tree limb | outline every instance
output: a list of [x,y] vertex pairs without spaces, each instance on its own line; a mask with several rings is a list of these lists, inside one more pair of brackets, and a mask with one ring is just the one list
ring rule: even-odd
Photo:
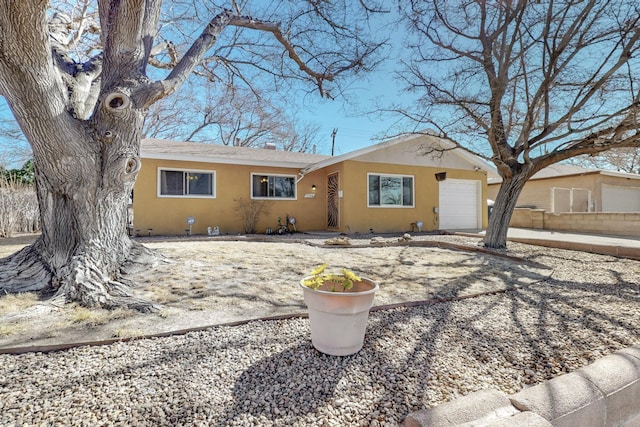
[[322,72],[314,70],[300,57],[293,45],[281,31],[280,24],[256,19],[249,16],[241,16],[227,9],[213,18],[198,38],[194,42],[186,53],[180,60],[165,80],[156,82],[152,86],[143,96],[144,105],[148,106],[160,99],[176,91],[201,62],[205,54],[216,42],[221,32],[228,26],[233,26],[271,33],[278,42],[284,49],[290,59],[299,67],[300,71],[311,78],[317,86],[322,97],[330,95],[323,87],[323,81],[333,81],[336,75],[362,65],[362,59],[373,52],[377,47],[372,48],[349,63],[335,70]]
[[130,77],[130,70],[136,70],[141,76],[144,72],[153,46],[153,41],[156,35],[161,6],[161,0],[99,0],[98,2],[104,58],[105,62],[103,70],[103,87],[109,87],[115,82],[125,80]]

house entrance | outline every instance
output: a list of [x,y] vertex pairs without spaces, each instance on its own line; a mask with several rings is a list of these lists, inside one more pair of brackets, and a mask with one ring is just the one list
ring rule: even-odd
[[327,227],[330,229],[339,229],[339,219],[340,215],[339,208],[339,173],[334,173],[327,176]]

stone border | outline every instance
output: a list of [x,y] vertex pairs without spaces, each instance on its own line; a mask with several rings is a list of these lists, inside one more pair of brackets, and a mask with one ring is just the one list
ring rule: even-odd
[[[187,333],[203,331],[218,327],[230,327],[244,325],[253,322],[272,321],[304,318],[308,318],[308,311],[306,312],[285,314],[247,319],[233,321],[224,323],[170,331],[154,334],[139,335],[130,337],[91,341],[76,342],[57,344],[11,347],[0,347],[0,354],[45,353],[68,350],[74,348],[86,346],[100,346],[113,344],[119,342],[126,342],[154,338],[160,338],[187,334]],[[484,292],[480,292],[468,295],[445,298],[436,297],[425,300],[401,302],[374,306],[370,308],[369,312],[374,312],[395,309],[405,307],[412,307],[459,301],[489,295],[503,293],[507,292],[507,289],[498,289]]]
[[404,423],[405,427],[488,426],[494,427],[525,426],[531,427],[556,426],[566,427],[573,426],[589,427],[602,426],[611,427],[615,426],[628,427],[640,425],[640,344],[620,350],[593,363],[568,374],[562,375],[509,396],[494,389],[481,390],[430,409],[418,411],[408,415]]
[[640,249],[636,248],[610,245],[566,241],[557,241],[529,238],[515,238],[507,238],[510,241],[526,244],[563,249],[580,251],[629,259],[640,260]]

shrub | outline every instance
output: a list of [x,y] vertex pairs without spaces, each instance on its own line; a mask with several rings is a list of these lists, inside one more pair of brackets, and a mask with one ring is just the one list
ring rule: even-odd
[[39,214],[38,204],[34,186],[26,183],[14,176],[8,176],[0,175],[0,237],[10,237],[17,232],[34,232],[40,229]]
[[267,200],[259,200],[239,198],[240,199],[233,199],[236,204],[235,210],[240,212],[242,219],[245,234],[252,234],[256,232],[256,227],[257,221],[260,215],[269,213],[269,206]]

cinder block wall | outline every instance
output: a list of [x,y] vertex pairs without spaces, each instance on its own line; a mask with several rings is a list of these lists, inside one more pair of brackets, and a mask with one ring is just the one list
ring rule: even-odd
[[515,427],[525,426],[534,427],[635,427],[640,425],[640,345],[620,350],[593,363],[568,374],[563,375],[508,396],[497,390],[488,389],[475,392],[433,408],[415,412],[408,415],[404,423],[404,427],[450,427],[456,425],[472,426]]
[[640,213],[567,213],[553,214],[539,209],[517,208],[514,211],[510,224],[513,227],[539,229],[559,231],[569,231],[626,236],[640,236]]

